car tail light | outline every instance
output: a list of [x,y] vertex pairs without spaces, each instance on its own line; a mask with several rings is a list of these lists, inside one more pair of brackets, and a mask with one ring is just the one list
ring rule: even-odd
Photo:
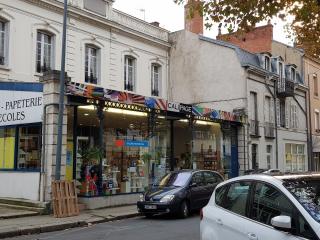
[[204,219],[203,218],[203,209],[201,209],[200,212],[200,220]]

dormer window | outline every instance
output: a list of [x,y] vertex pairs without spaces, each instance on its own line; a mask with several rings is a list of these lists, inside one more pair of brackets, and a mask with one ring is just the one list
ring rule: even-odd
[[279,78],[282,79],[284,75],[283,72],[284,74],[284,66],[283,62],[279,61],[278,66],[278,70]]
[[290,72],[290,80],[294,82],[296,81],[296,69],[293,67],[291,67]]
[[264,69],[268,71],[270,71],[270,57],[268,56],[264,56]]

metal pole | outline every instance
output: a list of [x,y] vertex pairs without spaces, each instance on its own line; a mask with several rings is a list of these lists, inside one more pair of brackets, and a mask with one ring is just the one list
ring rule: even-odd
[[60,84],[59,101],[59,105],[58,126],[57,146],[56,153],[56,165],[55,178],[56,180],[60,180],[61,170],[61,160],[62,138],[63,122],[64,102],[64,98],[65,76],[65,66],[66,44],[66,35],[67,13],[67,0],[64,0],[64,9],[63,26],[62,47],[61,67],[60,78]]

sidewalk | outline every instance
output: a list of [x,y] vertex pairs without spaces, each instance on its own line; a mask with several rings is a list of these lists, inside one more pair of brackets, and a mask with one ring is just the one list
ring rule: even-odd
[[[41,215],[24,217],[4,219],[5,218],[0,219],[0,234],[0,238],[5,238],[19,236],[19,235],[34,234],[53,231],[57,231],[66,229],[70,228],[88,226],[94,224],[127,218],[137,216],[140,214],[137,211],[136,205],[130,205],[132,206],[127,206],[94,210],[88,210],[81,212],[79,216],[64,218],[55,218],[51,215]],[[2,213],[0,207],[0,218]],[[5,209],[3,212],[5,213]]]

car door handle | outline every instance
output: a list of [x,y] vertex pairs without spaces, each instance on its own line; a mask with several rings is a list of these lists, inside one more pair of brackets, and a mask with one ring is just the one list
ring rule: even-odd
[[216,223],[219,225],[223,225],[223,223],[221,219],[216,219]]
[[252,233],[248,233],[248,238],[251,240],[258,240],[258,238],[256,234]]

